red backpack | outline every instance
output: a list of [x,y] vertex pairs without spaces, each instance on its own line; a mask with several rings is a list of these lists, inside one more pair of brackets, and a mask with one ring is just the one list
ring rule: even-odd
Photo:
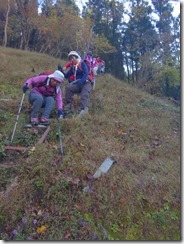
[[40,75],[49,75],[53,73],[51,70],[45,70],[45,71],[39,74]]
[[93,72],[91,68],[90,62],[86,59],[85,59],[81,61],[78,66],[79,69],[82,70],[81,63],[82,61],[86,63],[88,70],[88,75],[87,80],[89,80],[93,85],[94,80],[94,76]]
[[50,70],[46,70],[44,71],[38,75],[35,75],[34,77],[43,75],[47,75],[47,76],[43,83],[42,83],[38,85],[38,84],[33,86],[34,88],[34,86],[38,87],[46,85],[48,77],[48,75],[52,74],[53,72]]

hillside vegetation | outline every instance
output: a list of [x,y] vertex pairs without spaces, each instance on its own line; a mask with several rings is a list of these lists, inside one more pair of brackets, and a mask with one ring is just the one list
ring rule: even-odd
[[[16,119],[18,108],[22,95],[22,86],[28,77],[39,73],[46,69],[55,70],[59,61],[62,65],[66,62],[36,53],[17,50],[0,48],[1,63],[0,90],[1,99],[0,106],[0,201],[0,239],[5,240],[181,240],[180,226],[180,108],[168,101],[152,96],[134,88],[108,74],[97,76],[96,89],[91,92],[89,114],[81,118],[75,116],[64,119],[60,123],[64,155],[59,155],[58,127],[55,110],[52,115],[51,129],[44,143],[36,145],[43,131],[23,128],[24,123],[28,122],[30,109],[27,99],[27,92],[23,105],[12,145],[29,147],[27,151],[6,150],[5,146],[10,144],[10,139]],[[108,156],[116,160],[107,173],[94,180],[92,176],[101,164]],[[86,193],[83,189],[87,186],[91,186]],[[78,100],[76,96],[74,107],[77,107]],[[34,67],[35,73],[31,72]]]

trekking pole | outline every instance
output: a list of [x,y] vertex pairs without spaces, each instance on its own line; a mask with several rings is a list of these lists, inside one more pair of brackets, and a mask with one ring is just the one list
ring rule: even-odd
[[25,93],[23,93],[21,101],[19,107],[18,113],[16,119],[16,120],[13,131],[11,138],[11,142],[12,144],[13,140],[16,128],[20,114],[22,108],[23,100],[24,102]]
[[60,153],[63,154],[63,149],[62,142],[61,133],[59,120],[58,118],[58,133],[59,137],[60,149]]

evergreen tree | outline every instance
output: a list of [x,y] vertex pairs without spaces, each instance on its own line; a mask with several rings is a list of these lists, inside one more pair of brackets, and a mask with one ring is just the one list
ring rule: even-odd
[[80,10],[79,9],[74,0],[56,0],[55,7],[57,12],[57,16],[62,16],[66,13],[74,14],[75,15],[79,15]]
[[152,3],[154,7],[154,13],[157,14],[158,18],[158,20],[156,20],[156,25],[158,32],[159,36],[159,40],[160,46],[159,45],[160,52],[159,57],[160,55],[160,62],[161,60],[162,64],[166,64],[171,61],[171,46],[174,41],[174,36],[172,32],[172,28],[174,20],[172,13],[173,9],[173,8],[171,5],[168,0],[152,0]]
[[123,78],[124,76],[123,61],[121,43],[120,38],[121,40],[121,35],[120,30],[123,14],[123,10],[124,8],[122,3],[118,1],[112,0],[111,1],[105,0],[100,1],[94,0],[89,0],[89,1],[86,5],[86,6],[83,10],[83,17],[89,17],[92,21],[93,25],[92,30],[95,34],[103,36],[107,38],[107,39],[114,48],[115,49],[109,52],[111,53],[98,53],[98,55],[101,55],[106,62],[106,70],[110,72],[116,76],[116,77]]
[[150,58],[150,52],[153,52],[156,48],[157,43],[158,45],[158,39],[156,31],[155,31],[151,16],[152,12],[152,8],[146,1],[134,0],[132,3],[131,10],[129,16],[130,17],[128,22],[123,30],[123,36],[122,40],[123,52],[125,56],[127,71],[129,75],[128,77],[129,83],[132,79],[133,84],[139,80],[139,71],[142,66],[141,62],[142,58],[148,53]]
[[54,0],[43,0],[41,7],[41,11],[42,15],[44,15],[48,17],[51,15],[52,11],[54,8],[53,4],[54,6]]

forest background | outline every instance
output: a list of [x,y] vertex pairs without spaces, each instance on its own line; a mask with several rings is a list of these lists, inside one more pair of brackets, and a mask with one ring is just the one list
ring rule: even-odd
[[[88,50],[92,50],[94,56],[99,56],[106,62],[106,72],[111,74],[118,78],[151,94],[169,97],[180,102],[180,15],[174,16],[172,3],[177,1],[159,0],[153,0],[149,1],[143,0],[124,1],[112,0],[88,0],[81,10],[76,0],[0,0],[0,43],[2,46],[48,54],[56,58],[67,59],[68,52],[72,50],[76,50],[83,56]],[[129,4],[129,9],[126,8],[128,2]]]

